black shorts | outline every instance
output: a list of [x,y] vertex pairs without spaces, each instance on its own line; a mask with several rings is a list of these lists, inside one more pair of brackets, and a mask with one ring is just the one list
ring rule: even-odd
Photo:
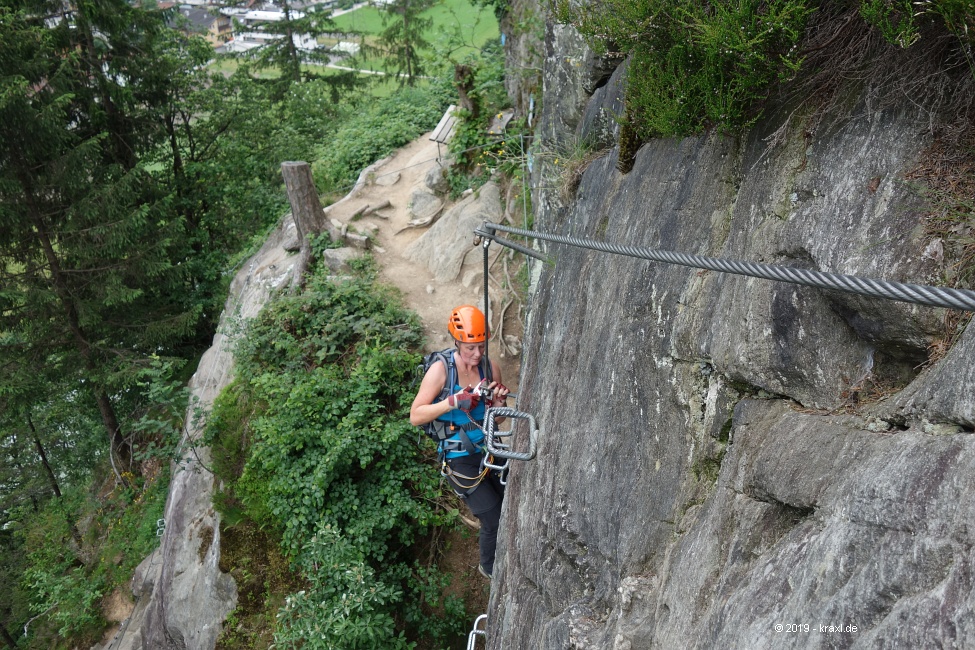
[[[451,476],[447,477],[453,489],[467,504],[473,514],[478,515],[489,511],[497,506],[503,500],[504,492],[504,487],[500,482],[499,471],[491,470],[474,491],[469,491],[470,480],[461,478],[456,481]],[[476,477],[481,470],[481,461],[483,454],[463,456],[445,460],[452,471],[467,477]]]

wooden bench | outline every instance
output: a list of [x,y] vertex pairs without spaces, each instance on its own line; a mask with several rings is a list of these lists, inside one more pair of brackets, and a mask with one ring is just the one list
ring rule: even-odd
[[447,142],[453,134],[457,123],[457,118],[452,114],[457,107],[453,104],[449,106],[431,135],[430,140],[436,141],[438,150],[438,161],[441,158],[440,145]]

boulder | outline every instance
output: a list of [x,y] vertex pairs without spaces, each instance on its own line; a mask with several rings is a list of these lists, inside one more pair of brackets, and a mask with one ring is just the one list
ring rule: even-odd
[[475,194],[471,195],[451,208],[425,233],[404,250],[403,255],[408,259],[426,265],[438,283],[446,283],[455,280],[459,275],[466,259],[470,256],[480,256],[480,250],[472,246],[474,229],[478,227],[485,221],[498,222],[501,217],[502,210],[499,187],[494,183],[489,181]]
[[424,189],[415,189],[411,195],[407,207],[408,215],[412,221],[430,221],[434,219],[442,209],[444,204],[442,200],[430,192]]
[[374,184],[379,186],[388,187],[394,185],[399,182],[401,176],[400,172],[387,172],[389,173],[379,174],[374,178]]
[[326,249],[323,252],[323,260],[326,264],[333,274],[348,273],[352,270],[349,265],[350,261],[361,256],[361,250],[350,247],[342,247],[344,248]]
[[424,184],[433,193],[439,195],[445,194],[449,189],[449,183],[446,176],[450,163],[445,160],[437,160],[430,168],[427,172],[425,177]]

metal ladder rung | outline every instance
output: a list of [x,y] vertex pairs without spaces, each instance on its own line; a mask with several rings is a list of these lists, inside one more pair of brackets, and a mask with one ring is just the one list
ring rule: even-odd
[[[538,427],[533,416],[527,413],[521,412],[509,407],[492,407],[485,410],[483,430],[485,431],[486,447],[488,452],[497,457],[514,460],[529,461],[535,457],[537,449]],[[511,450],[509,445],[497,442],[497,439],[513,435],[513,430],[507,431],[495,431],[495,420],[499,417],[528,420],[529,430],[529,450],[519,452]]]
[[[476,618],[472,629],[468,636],[467,650],[475,650],[477,640],[477,636],[486,637],[486,623],[487,615],[483,614]],[[483,621],[484,623],[484,629],[479,629],[477,625]]]

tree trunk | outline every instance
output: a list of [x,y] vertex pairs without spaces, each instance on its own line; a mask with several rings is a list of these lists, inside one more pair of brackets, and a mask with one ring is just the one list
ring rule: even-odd
[[[113,407],[106,392],[96,390],[96,399],[103,423],[109,433],[111,444],[111,451],[115,453],[123,470],[131,470],[131,447],[123,435]],[[129,482],[123,479],[126,484]]]
[[411,45],[409,20],[410,16],[408,8],[405,8],[403,14],[403,33],[406,40],[405,46],[407,81],[407,85],[412,87],[414,83],[413,76],[413,49]]
[[[34,235],[46,258],[51,283],[65,313],[67,324],[79,353],[84,360],[86,369],[94,376],[97,367],[90,341],[81,326],[77,307],[71,295],[70,287],[63,272],[44,217],[35,200],[32,183],[27,175],[21,172],[19,180],[28,204],[30,218],[34,228]],[[131,462],[131,452],[123,436],[113,407],[105,391],[93,385],[93,392],[110,441],[110,451],[117,454],[125,470],[129,469]]]
[[26,414],[26,421],[31,432],[34,444],[40,459],[50,486],[55,496],[60,499],[62,496],[57,479],[50,465],[43,446],[40,440],[35,427],[29,414]]
[[16,650],[17,646],[17,642],[8,631],[4,625],[0,625],[0,635],[7,646],[12,649]]
[[291,23],[291,10],[289,0],[284,0],[283,5],[283,10],[286,28],[287,50],[289,62],[290,73],[293,81],[296,83],[301,83],[301,69],[300,67],[301,59],[294,42],[294,35]]
[[479,116],[479,107],[472,96],[475,84],[474,70],[469,66],[461,64],[455,64],[454,80],[458,91],[458,106],[464,110],[469,111],[471,120],[476,121]]
[[324,214],[311,173],[310,164],[302,161],[291,161],[282,163],[281,168],[301,248],[292,276],[292,290],[303,286],[304,277],[311,260],[311,246],[309,235],[318,235],[323,229]]
[[[40,458],[51,488],[54,494],[59,499],[63,498],[55,474],[50,465],[45,451],[29,413],[26,416],[27,423],[31,433],[35,447]],[[83,540],[79,530],[73,520],[68,516],[67,521],[72,537],[80,550],[83,544]]]

